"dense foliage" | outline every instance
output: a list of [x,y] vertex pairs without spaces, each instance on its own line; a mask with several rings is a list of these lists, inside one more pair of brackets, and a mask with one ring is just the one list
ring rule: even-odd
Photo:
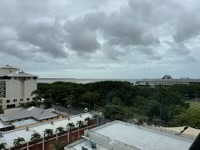
[[57,82],[51,84],[43,83],[38,83],[38,90],[33,92],[35,96],[35,101],[32,103],[36,104],[40,103],[39,99],[44,98],[43,102],[47,108],[52,104],[56,104],[61,105],[66,107],[69,106],[83,108],[87,107],[89,110],[93,109],[103,111],[107,119],[111,119],[112,120],[116,119],[125,120],[131,118],[140,118],[144,119],[147,118],[149,122],[156,122],[167,124],[173,123],[173,125],[187,124],[187,122],[180,122],[176,120],[178,119],[186,113],[189,106],[185,101],[199,96],[200,85],[185,85],[163,86],[152,87],[144,86],[135,86],[131,83],[127,82],[115,81],[104,81],[100,82],[84,84]]

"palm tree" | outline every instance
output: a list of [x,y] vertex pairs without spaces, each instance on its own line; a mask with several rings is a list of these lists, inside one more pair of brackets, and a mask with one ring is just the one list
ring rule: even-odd
[[71,129],[74,129],[75,127],[74,123],[69,123],[67,124],[68,132],[68,144],[70,141],[70,136],[69,136],[71,132]]
[[80,129],[83,125],[83,121],[80,120],[79,122],[78,120],[76,125],[78,126],[78,139],[80,136]]
[[80,120],[76,122],[78,123],[76,124],[79,128],[83,126],[84,125],[83,121]]
[[68,123],[67,126],[71,132],[71,129],[74,129],[75,127],[74,123]]
[[6,150],[6,145],[8,144],[4,143],[0,143],[0,150]]
[[62,135],[60,134],[64,133],[64,128],[60,126],[61,127],[56,128],[56,142],[57,140],[57,135]]
[[[45,135],[47,137],[54,135],[53,134],[53,129],[45,129],[44,133],[43,146],[44,146]],[[48,137],[47,140],[48,142]]]
[[90,117],[86,117],[88,118],[85,118],[85,122],[88,121],[90,121]]
[[53,135],[53,130],[51,129],[45,129],[44,134],[44,138],[45,136],[48,137]]
[[87,130],[88,128],[88,127],[90,119],[88,116],[86,119],[85,117],[85,122],[87,126]]
[[25,141],[24,138],[20,137],[16,138],[18,139],[14,139],[13,145],[14,144],[18,150],[20,150],[20,149],[22,145],[22,143],[26,142]]
[[31,135],[31,141],[35,143],[34,144],[35,149],[36,149],[36,145],[39,140],[40,140],[41,136],[39,133],[35,132]]
[[61,127],[56,128],[56,133],[61,134],[64,132],[64,128],[60,126]]

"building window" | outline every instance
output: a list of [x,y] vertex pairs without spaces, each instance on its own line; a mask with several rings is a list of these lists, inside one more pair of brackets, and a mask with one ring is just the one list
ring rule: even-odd
[[20,101],[23,101],[23,99],[20,99]]
[[13,99],[13,102],[17,102],[17,99]]
[[10,100],[6,100],[6,103],[10,103]]
[[27,98],[27,102],[28,101],[31,99]]
[[17,80],[17,77],[14,77],[15,80]]

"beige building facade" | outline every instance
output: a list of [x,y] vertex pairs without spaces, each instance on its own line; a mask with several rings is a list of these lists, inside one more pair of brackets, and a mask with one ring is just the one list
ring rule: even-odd
[[14,108],[20,105],[21,104],[26,103],[32,101],[32,92],[37,89],[37,76],[20,71],[20,69],[12,67],[7,65],[7,66],[0,68],[0,98],[2,101],[2,107],[3,109]]

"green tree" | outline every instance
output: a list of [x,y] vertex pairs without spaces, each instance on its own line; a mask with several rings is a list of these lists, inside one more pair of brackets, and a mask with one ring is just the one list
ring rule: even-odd
[[35,106],[38,107],[40,105],[41,101],[41,100],[43,97],[43,95],[40,90],[36,89],[37,90],[32,91],[31,95],[34,103],[35,103]]
[[156,115],[159,116],[160,112],[160,103],[158,101],[154,100],[149,100],[148,103],[145,104],[144,108],[149,121],[152,121],[155,115],[156,117]]
[[14,139],[13,145],[15,145],[15,147],[19,150],[21,149],[22,143],[26,142],[25,141],[24,138],[20,137],[16,138],[18,139]]
[[94,104],[97,103],[100,98],[100,95],[98,93],[94,92],[86,92],[81,96],[80,101],[86,103],[89,109],[90,112],[91,108],[94,108]]
[[45,109],[51,108],[52,107],[52,103],[53,103],[51,98],[47,98],[49,99],[45,99],[43,102]]
[[63,100],[65,104],[65,106],[71,105],[76,102],[75,101],[75,100],[73,95],[70,95],[64,98],[63,99]]
[[136,96],[133,101],[133,106],[136,110],[137,112],[141,114],[145,114],[145,106],[148,102],[148,100],[142,96]]
[[48,137],[53,135],[53,130],[51,129],[45,129],[44,134],[44,136]]
[[0,99],[0,114],[4,113],[2,106],[2,99]]
[[41,139],[41,135],[39,133],[35,132],[31,135],[31,140],[34,144],[35,150],[36,148],[37,142]]
[[115,96],[115,97],[112,98],[112,104],[117,105],[123,106],[125,104],[123,102],[120,98]]
[[74,123],[68,123],[67,126],[71,132],[71,129],[74,129],[75,127]]
[[199,128],[200,130],[200,110],[196,109],[189,109],[187,110],[186,110],[180,114],[176,116],[175,117],[173,120],[174,124],[177,125],[186,126],[190,126],[195,128]]
[[4,143],[0,143],[0,150],[6,150],[6,145],[8,144]]
[[60,126],[61,127],[57,127],[56,129],[56,133],[60,134],[64,133],[64,128]]
[[84,125],[83,121],[79,120],[79,122],[78,120],[76,125],[80,128]]

